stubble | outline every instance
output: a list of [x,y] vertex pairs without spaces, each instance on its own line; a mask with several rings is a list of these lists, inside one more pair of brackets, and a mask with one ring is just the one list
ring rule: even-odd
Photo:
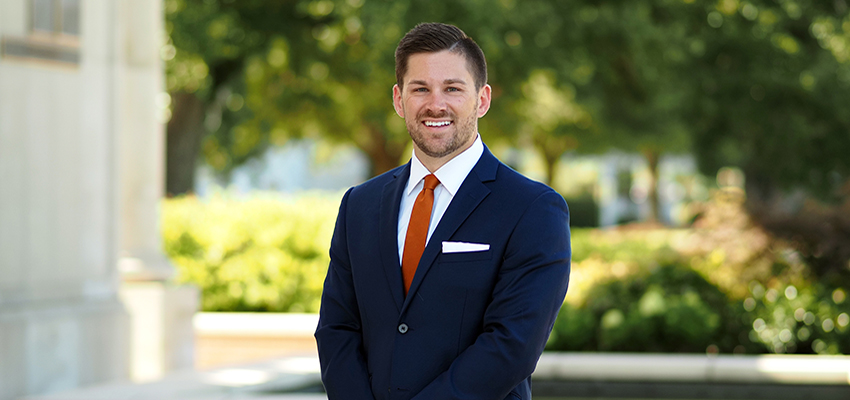
[[[467,145],[476,133],[476,125],[477,115],[473,112],[466,118],[462,120],[458,120],[455,114],[446,111],[440,114],[432,113],[429,109],[422,113],[412,120],[405,119],[406,126],[412,140],[420,150],[428,156],[434,158],[441,158],[449,155]],[[431,118],[438,119],[447,117],[453,120],[453,132],[449,133],[450,137],[442,138],[438,140],[429,139],[430,134],[426,132],[426,128],[422,124],[422,119],[427,118]],[[474,109],[478,110],[478,100]]]

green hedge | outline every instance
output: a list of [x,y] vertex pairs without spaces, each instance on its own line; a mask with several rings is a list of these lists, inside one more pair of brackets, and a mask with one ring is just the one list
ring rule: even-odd
[[749,347],[735,349],[742,344],[736,338],[744,327],[741,319],[742,313],[718,288],[705,280],[701,275],[681,264],[669,264],[631,275],[625,279],[608,281],[597,285],[589,292],[585,303],[579,307],[573,307],[567,302],[559,315],[548,345],[548,349],[582,351],[671,352],[705,352],[711,345],[721,352],[757,352],[760,348],[748,342]]
[[746,311],[744,320],[752,322],[746,336],[750,341],[762,344],[767,352],[786,353],[850,354],[850,306],[845,289],[829,287],[820,283],[801,287],[792,285],[772,287],[766,287],[757,282],[749,286],[750,296],[743,301],[743,306]]
[[752,229],[714,228],[709,229],[662,230],[573,230],[573,259],[571,281],[566,301],[556,321],[547,349],[570,351],[685,352],[835,354],[850,354],[850,302],[844,289],[811,280],[807,269],[790,249],[777,242],[765,241]]
[[178,281],[196,284],[202,291],[202,311],[243,311],[318,312],[322,285],[329,261],[328,250],[340,196],[314,194],[293,198],[259,194],[245,200],[220,196],[205,201],[189,196],[164,201],[162,209],[162,230],[166,253],[179,270]]
[[[762,234],[726,204],[717,215],[707,212],[704,220],[716,219],[716,225],[698,225],[691,229],[572,229],[573,261],[569,292],[547,346],[549,350],[657,352],[817,353],[822,354],[850,353],[850,302],[844,289],[810,280],[807,268],[792,251]],[[165,200],[162,207],[162,228],[165,250],[179,271],[179,281],[197,285],[202,291],[202,310],[211,311],[317,312],[328,263],[328,247],[341,194],[311,194],[292,197],[260,193],[249,198],[215,197],[206,201],[191,196]]]

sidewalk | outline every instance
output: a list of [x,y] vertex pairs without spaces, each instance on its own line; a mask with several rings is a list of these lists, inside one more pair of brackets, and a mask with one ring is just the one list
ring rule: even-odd
[[26,400],[200,400],[247,399],[280,400],[327,400],[327,396],[321,392],[321,385],[318,361],[316,357],[290,357],[253,364],[220,368],[204,371],[181,371],[168,374],[164,379],[155,382],[139,384],[128,382],[113,383],[68,391],[50,395],[27,397]]
[[[607,354],[543,353],[534,375],[535,396],[549,396],[560,399],[581,397],[590,398],[790,399],[807,398],[844,400],[850,398],[850,356],[725,356],[645,354]],[[314,356],[284,358],[253,364],[202,371],[174,372],[161,381],[144,384],[118,383],[31,398],[27,400],[207,400],[240,399],[286,400],[327,400],[321,389],[318,359]]]

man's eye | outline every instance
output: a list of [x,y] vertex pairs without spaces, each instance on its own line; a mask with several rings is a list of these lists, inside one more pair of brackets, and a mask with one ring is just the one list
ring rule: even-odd
[[414,92],[427,92],[427,89],[425,88],[421,88],[422,87],[418,88],[416,88],[415,87]]
[[459,89],[454,87],[450,87],[446,89],[449,92],[455,92],[459,91]]

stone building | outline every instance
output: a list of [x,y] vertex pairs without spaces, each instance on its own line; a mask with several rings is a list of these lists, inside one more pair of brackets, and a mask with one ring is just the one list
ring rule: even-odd
[[157,209],[163,190],[163,126],[169,102],[162,92],[162,64],[159,54],[162,37],[162,2],[149,0],[0,0],[0,400],[57,391],[117,379],[154,379],[167,370],[192,366],[191,317],[197,306],[197,291],[168,284],[174,270],[161,253]]

